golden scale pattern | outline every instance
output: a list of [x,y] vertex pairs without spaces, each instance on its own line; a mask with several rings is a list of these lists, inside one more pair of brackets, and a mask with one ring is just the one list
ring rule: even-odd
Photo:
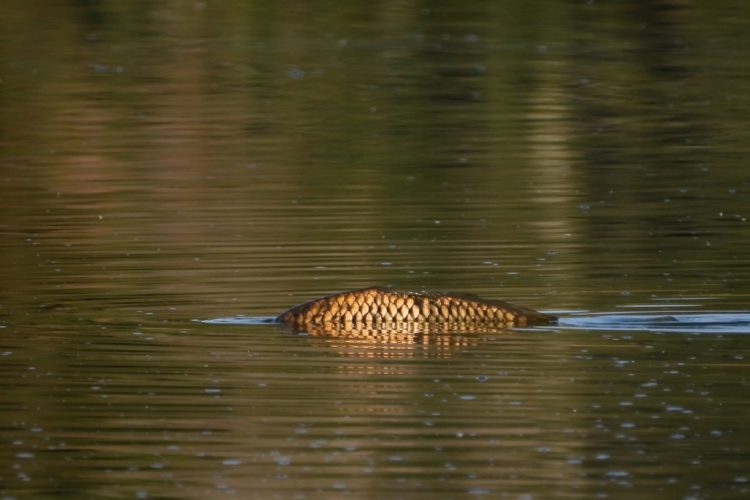
[[418,333],[447,333],[451,331],[478,333],[487,333],[504,328],[551,322],[554,317],[498,301],[484,300],[470,295],[443,293],[393,291],[385,288],[374,287],[331,295],[296,306],[281,314],[276,320],[298,330],[304,330],[312,334],[340,335],[369,333],[373,336],[377,331],[382,335],[384,330]]

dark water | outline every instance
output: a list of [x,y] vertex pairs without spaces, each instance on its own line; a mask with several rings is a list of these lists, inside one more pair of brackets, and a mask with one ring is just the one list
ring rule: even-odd
[[[750,493],[750,169],[750,59],[750,8],[743,3],[637,2],[326,2],[307,5],[270,2],[10,2],[0,17],[0,448],[0,494],[4,498],[331,498],[503,497],[512,498],[746,498]],[[375,284],[419,289],[460,290],[565,315],[559,326],[477,336],[408,337],[389,343],[298,335],[256,320],[318,295]]]

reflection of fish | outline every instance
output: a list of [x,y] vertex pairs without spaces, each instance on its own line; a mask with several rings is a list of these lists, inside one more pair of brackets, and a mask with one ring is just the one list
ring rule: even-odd
[[519,326],[538,324],[548,324],[556,321],[556,317],[499,301],[482,299],[469,294],[401,291],[378,287],[373,287],[326,296],[298,305],[279,315],[275,320],[294,329],[314,334],[329,334],[351,336],[358,332],[391,331],[408,331],[425,334],[435,332],[487,333]]

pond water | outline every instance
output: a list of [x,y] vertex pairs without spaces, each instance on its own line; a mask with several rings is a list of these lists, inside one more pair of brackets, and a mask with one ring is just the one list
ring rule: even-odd
[[[4,498],[383,498],[448,498],[483,496],[515,498],[747,498],[750,493],[750,125],[750,6],[739,2],[704,5],[676,0],[645,2],[325,2],[316,5],[251,2],[28,2],[10,0],[0,20],[0,271],[0,495]],[[470,292],[560,314],[561,324],[492,334],[404,336],[395,341],[303,335],[258,321],[315,296],[371,285]]]

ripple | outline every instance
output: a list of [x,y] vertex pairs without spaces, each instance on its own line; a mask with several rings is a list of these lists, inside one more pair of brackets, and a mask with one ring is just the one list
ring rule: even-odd
[[566,329],[638,331],[688,333],[695,334],[745,334],[750,333],[750,313],[742,312],[710,312],[690,314],[677,314],[668,312],[653,314],[614,314],[610,313],[578,315],[561,317],[559,321],[558,327]]

